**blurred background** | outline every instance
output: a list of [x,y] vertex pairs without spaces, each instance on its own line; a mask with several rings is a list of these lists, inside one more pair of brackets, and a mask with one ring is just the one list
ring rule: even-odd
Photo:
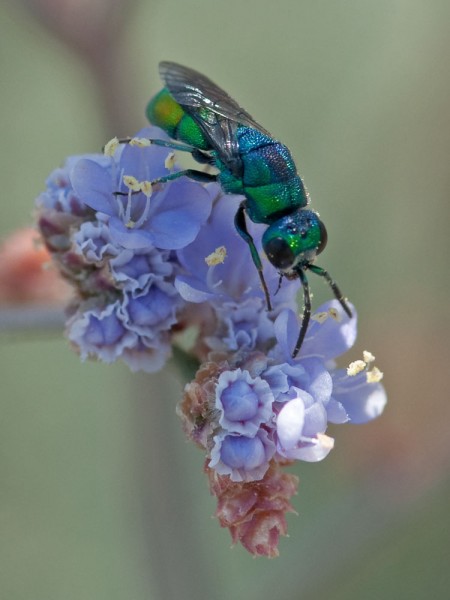
[[[367,425],[335,428],[336,449],[322,464],[296,464],[301,486],[293,502],[299,514],[288,516],[290,537],[282,540],[278,560],[252,559],[240,546],[230,550],[230,535],[211,517],[216,507],[202,472],[203,454],[186,442],[174,410],[185,381],[174,365],[156,376],[132,375],[123,365],[81,364],[60,333],[2,333],[0,341],[0,597],[10,600],[72,600],[225,599],[238,596],[249,600],[315,598],[383,600],[447,597],[450,584],[450,490],[449,313],[450,75],[450,5],[447,0],[278,0],[217,1],[207,0],[3,0],[0,6],[1,237],[32,222],[33,203],[48,175],[67,155],[97,151],[114,135],[132,134],[144,125],[145,102],[161,87],[156,66],[161,59],[175,60],[202,71],[231,93],[262,125],[289,146],[330,235],[322,261],[358,309],[360,321],[358,345],[344,358],[346,363],[359,358],[363,348],[375,353],[390,400],[383,417]],[[329,289],[314,281],[315,306],[329,296]]]

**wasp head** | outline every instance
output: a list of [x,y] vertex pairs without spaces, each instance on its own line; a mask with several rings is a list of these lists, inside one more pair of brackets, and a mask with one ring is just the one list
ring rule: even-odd
[[269,260],[276,269],[288,275],[296,267],[302,268],[306,267],[314,261],[315,257],[323,251],[327,242],[327,233],[324,225],[315,212],[303,209],[299,209],[295,212],[282,217],[270,225],[263,235],[262,242],[263,248]]

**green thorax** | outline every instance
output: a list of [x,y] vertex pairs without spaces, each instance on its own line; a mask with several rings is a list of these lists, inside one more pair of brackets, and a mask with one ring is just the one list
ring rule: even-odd
[[281,215],[303,207],[308,204],[308,197],[291,155],[286,146],[257,130],[241,125],[237,130],[239,153],[242,165],[241,173],[235,175],[218,160],[217,165],[220,171],[219,180],[224,190],[229,193],[243,194],[246,198],[246,210],[249,217],[253,222],[270,224]]

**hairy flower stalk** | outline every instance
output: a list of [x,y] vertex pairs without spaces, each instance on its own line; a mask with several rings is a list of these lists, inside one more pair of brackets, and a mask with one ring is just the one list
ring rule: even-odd
[[[269,314],[258,275],[245,242],[237,235],[233,222],[241,197],[223,194],[218,184],[204,185],[184,177],[162,184],[150,183],[179,169],[169,148],[148,144],[147,139],[168,139],[162,131],[152,126],[139,132],[128,145],[113,140],[105,146],[105,153],[69,158],[64,166],[50,174],[46,190],[36,200],[38,228],[62,276],[71,284],[75,293],[68,309],[66,334],[83,359],[94,358],[110,363],[120,359],[134,371],[155,372],[164,366],[181,330],[191,327],[198,332],[191,351],[201,364],[193,381],[187,384],[178,411],[187,434],[206,454],[205,470],[212,494],[217,497],[217,516],[221,525],[229,529],[234,542],[240,542],[252,555],[277,556],[279,537],[287,532],[285,513],[293,511],[290,501],[297,489],[298,479],[282,469],[296,460],[315,462],[326,457],[335,444],[327,432],[328,424],[365,423],[382,413],[386,400],[379,370],[373,366],[374,357],[368,352],[346,369],[338,369],[334,360],[352,346],[356,337],[356,311],[351,319],[336,300],[326,303],[314,314],[298,357],[291,358],[299,330],[296,301],[300,282],[285,279],[278,293],[279,275],[266,260],[263,269],[274,307]],[[249,229],[258,247],[264,227],[249,223]]]

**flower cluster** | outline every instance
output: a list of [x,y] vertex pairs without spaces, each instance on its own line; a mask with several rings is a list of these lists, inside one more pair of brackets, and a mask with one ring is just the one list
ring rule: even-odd
[[[279,536],[286,533],[285,513],[292,510],[290,499],[297,489],[297,478],[282,471],[283,466],[295,460],[313,462],[325,459],[335,442],[327,433],[328,424],[363,423],[381,414],[386,401],[380,372],[372,366],[373,356],[368,352],[345,371],[337,368],[334,360],[352,346],[356,337],[356,312],[350,319],[335,299],[314,313],[299,355],[294,360],[291,355],[300,329],[295,309],[300,282],[285,280],[279,290],[279,273],[265,260],[263,269],[274,306],[269,314],[248,247],[235,230],[234,217],[242,197],[223,194],[218,184],[203,185],[183,177],[158,185],[155,180],[178,170],[169,148],[148,144],[148,139],[167,139],[162,131],[148,127],[126,144],[108,144],[108,153],[71,158],[48,178],[47,190],[37,198],[38,227],[63,276],[72,284],[76,294],[69,308],[66,334],[82,356],[112,362],[121,358],[134,370],[156,371],[164,365],[180,331],[189,327],[198,332],[191,351],[201,363],[194,380],[188,384],[178,409],[186,434],[203,449],[206,455],[205,471],[218,502],[217,516],[222,526],[229,528],[233,539],[255,555],[276,556]],[[249,223],[250,232],[258,246],[264,227]]]
[[[280,467],[296,460],[315,462],[324,459],[334,446],[334,439],[325,433],[329,424],[364,423],[380,415],[386,402],[385,392],[380,382],[382,374],[371,365],[373,357],[367,352],[363,368],[349,366],[350,373],[335,366],[334,359],[353,345],[356,335],[356,316],[348,318],[338,301],[334,300],[322,306],[315,315],[299,357],[292,360],[291,353],[298,331],[295,314],[289,309],[283,309],[273,324],[276,342],[268,352],[261,352],[257,347],[240,354],[213,355],[198,372],[195,381],[187,386],[180,410],[188,436],[205,449],[209,458],[205,466],[213,491],[219,498],[218,516],[223,526],[229,527],[234,541],[239,540],[251,553],[272,556],[277,554],[278,537],[286,531],[284,513],[290,509],[289,498],[296,489],[291,476],[280,473]],[[254,502],[242,503],[243,490],[247,490]],[[263,489],[264,501],[256,500]]]
[[72,283],[76,292],[67,324],[67,337],[78,349],[82,358],[95,357],[108,363],[122,358],[133,370],[156,371],[164,365],[170,353],[172,332],[179,321],[185,304],[175,286],[175,278],[181,271],[175,253],[189,245],[196,237],[208,218],[217,189],[206,188],[186,178],[154,190],[149,189],[149,181],[169,173],[172,167],[167,149],[139,143],[147,138],[165,136],[160,130],[148,128],[140,132],[134,143],[119,146],[112,157],[100,154],[69,158],[63,168],[53,172],[47,182],[47,190],[37,198],[38,225],[47,247],[52,253],[63,276]]

